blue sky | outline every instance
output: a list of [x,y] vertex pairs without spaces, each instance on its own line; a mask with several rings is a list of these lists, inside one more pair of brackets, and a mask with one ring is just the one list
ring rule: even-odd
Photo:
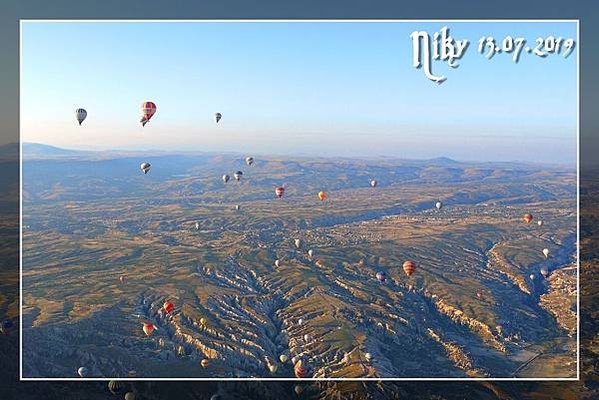
[[[488,60],[477,52],[478,40],[482,35],[523,37],[532,45],[538,36],[576,37],[575,23],[313,23],[23,23],[22,40],[22,140],[73,148],[189,149],[212,151],[338,156],[392,156],[415,158],[446,156],[464,160],[515,160],[574,163],[576,159],[576,53],[565,59],[559,54],[543,58],[523,53],[517,65],[505,53]],[[469,39],[471,43],[457,70],[435,61],[432,72],[447,75],[447,81],[438,86],[412,66],[411,33],[415,30],[437,31],[446,24],[456,39]],[[139,105],[144,100],[154,101],[159,111],[144,129],[139,123]],[[75,121],[74,110],[80,106],[88,110],[88,118],[80,128]],[[222,122],[215,126],[213,115],[217,110],[223,114]]]

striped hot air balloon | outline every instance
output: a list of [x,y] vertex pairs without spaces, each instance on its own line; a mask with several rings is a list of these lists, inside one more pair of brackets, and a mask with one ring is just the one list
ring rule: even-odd
[[156,112],[157,109],[156,104],[150,101],[146,101],[141,104],[141,118],[140,122],[141,122],[143,127],[149,121]]
[[299,360],[294,366],[294,372],[296,377],[302,379],[300,378],[304,378],[308,377],[308,370],[302,364],[302,360]]
[[403,263],[403,269],[406,274],[408,277],[412,275],[414,272],[416,268],[416,267],[415,263],[409,260],[408,260]]

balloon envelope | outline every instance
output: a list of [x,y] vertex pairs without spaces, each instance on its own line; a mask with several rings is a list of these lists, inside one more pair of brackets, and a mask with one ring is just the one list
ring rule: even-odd
[[408,260],[403,263],[403,269],[406,274],[408,277],[412,275],[414,272],[416,268],[416,267],[415,263],[409,260]]
[[222,116],[223,115],[219,112],[217,112],[214,114],[215,122],[217,123],[221,120]]
[[282,198],[283,194],[284,196],[284,191],[285,191],[284,187],[280,186],[275,188],[275,193],[278,198]]
[[87,116],[87,112],[86,110],[82,108],[79,108],[75,110],[75,112],[76,118],[80,126],[84,120],[85,120]]
[[142,126],[146,126],[145,125],[152,117],[156,112],[156,104],[150,101],[146,101],[141,104],[141,116],[142,116],[141,120]]
[[528,224],[533,220],[533,215],[529,213],[525,213],[523,217],[524,222]]
[[86,367],[80,367],[77,371],[80,377],[84,377],[87,376],[89,371],[88,370]]

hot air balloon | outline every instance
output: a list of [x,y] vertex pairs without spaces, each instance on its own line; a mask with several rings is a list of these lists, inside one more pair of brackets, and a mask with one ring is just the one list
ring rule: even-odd
[[528,224],[533,220],[533,215],[529,213],[525,213],[523,217],[524,222]]
[[380,282],[384,282],[386,279],[386,275],[384,271],[378,271],[376,274],[376,279],[380,281]]
[[365,355],[364,355],[367,362],[369,362],[372,360],[372,356],[371,353],[365,353]]
[[171,314],[174,309],[174,304],[171,302],[167,300],[163,305],[163,307],[164,311],[168,314]]
[[541,220],[540,220],[537,222],[538,226],[542,226],[544,222]]
[[373,180],[370,181],[370,186],[374,188],[376,187],[378,183],[377,181],[373,179]]
[[318,194],[319,199],[322,201],[326,200],[328,197],[327,193],[323,191],[320,191]]
[[89,371],[86,367],[80,367],[77,371],[80,377],[84,377],[88,375]]
[[143,326],[143,330],[147,337],[151,336],[154,330],[157,330],[157,328],[154,324],[150,323],[144,323]]
[[541,275],[545,278],[547,278],[549,276],[549,272],[547,268],[548,267],[542,267],[540,270]]
[[298,323],[298,325],[301,325],[299,326],[303,325],[304,320],[301,318],[299,318]]
[[219,112],[217,112],[214,114],[215,122],[217,123],[221,120],[222,116],[223,115]]
[[132,392],[127,392],[124,397],[125,400],[135,400],[135,394]]
[[409,260],[408,260],[403,263],[403,269],[407,276],[410,277],[414,272],[416,268],[416,267],[415,263]]
[[547,257],[548,259],[549,253],[549,249],[545,248],[542,251],[546,259]]
[[294,372],[296,377],[301,379],[302,378],[306,378],[308,375],[308,370],[303,366],[302,361],[303,360],[299,360],[294,366]]
[[276,259],[274,263],[276,267],[280,267],[280,260],[278,259]]
[[282,198],[284,194],[285,188],[282,186],[280,186],[275,188],[275,193],[278,198]]
[[311,249],[309,250],[308,251],[308,255],[311,259],[313,257],[314,253],[312,249]]
[[207,368],[209,364],[209,360],[207,359],[202,359],[200,364],[203,368]]
[[222,179],[224,183],[226,183],[230,180],[230,176],[227,174],[226,174],[222,176]]
[[252,165],[254,161],[253,157],[247,157],[245,160],[246,164],[249,166],[251,166]]
[[122,382],[120,381],[115,380],[111,380],[108,384],[109,391],[114,395],[119,394],[124,390],[124,386]]
[[147,101],[148,102],[143,102],[141,105],[141,116],[142,116],[141,120],[142,126],[146,126],[145,125],[152,117],[155,114],[156,110],[156,106],[153,102]]
[[295,385],[294,387],[294,391],[297,396],[300,396],[303,392],[304,390],[302,386],[300,385]]
[[140,165],[140,168],[144,174],[146,174],[150,171],[151,165],[149,163],[145,162]]
[[238,181],[240,181],[241,177],[242,177],[243,173],[242,171],[236,171],[234,174],[234,179]]
[[443,206],[442,202],[438,201],[435,205],[435,206],[439,211]]
[[75,112],[76,118],[80,126],[84,120],[85,120],[87,116],[87,112],[86,110],[82,108],[79,108],[75,110]]
[[480,299],[482,298],[482,292],[478,291],[476,293],[477,298]]
[[282,363],[286,363],[287,359],[288,361],[288,356],[284,354],[281,354],[279,357],[280,362]]
[[276,364],[269,364],[269,366],[268,367],[271,374],[275,374],[277,372],[278,368]]
[[198,230],[200,229],[200,225],[199,222],[196,222],[195,225],[195,229]]
[[235,205],[235,210],[238,211],[240,210],[240,205]]
[[305,342],[309,342],[311,338],[308,334],[305,334],[303,337],[303,338]]
[[529,278],[532,280],[536,279],[535,278],[535,275],[534,274],[530,274]]
[[125,283],[126,278],[125,277],[121,275],[120,277],[119,275],[119,280],[121,283]]
[[294,243],[296,247],[296,248],[300,248],[301,246],[301,241],[300,239],[296,239],[295,238]]
[[3,320],[1,326],[3,330],[8,330],[12,328],[13,328],[14,324],[12,320],[7,318],[8,319]]

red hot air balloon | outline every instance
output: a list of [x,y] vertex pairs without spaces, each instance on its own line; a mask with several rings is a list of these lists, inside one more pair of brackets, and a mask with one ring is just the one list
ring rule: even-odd
[[412,275],[414,272],[416,268],[415,263],[409,260],[408,260],[403,263],[403,269],[406,274],[408,277]]
[[278,198],[282,198],[283,194],[284,194],[285,188],[282,186],[280,186],[275,188],[275,193]]
[[155,325],[151,323],[144,323],[143,326],[143,330],[146,335],[148,337],[152,335],[153,331],[157,329]]
[[157,108],[156,107],[155,103],[151,102],[147,101],[149,102],[143,102],[141,105],[141,116],[142,116],[141,120],[142,126],[146,126],[145,125],[151,118],[155,113]]
[[526,213],[523,217],[524,222],[528,224],[533,220],[533,215],[529,213]]
[[171,302],[167,300],[163,305],[163,308],[167,314],[171,314],[174,309],[174,304]]
[[301,379],[302,378],[306,378],[308,375],[308,370],[302,366],[302,360],[300,360],[295,364],[294,368],[294,372],[296,377]]

